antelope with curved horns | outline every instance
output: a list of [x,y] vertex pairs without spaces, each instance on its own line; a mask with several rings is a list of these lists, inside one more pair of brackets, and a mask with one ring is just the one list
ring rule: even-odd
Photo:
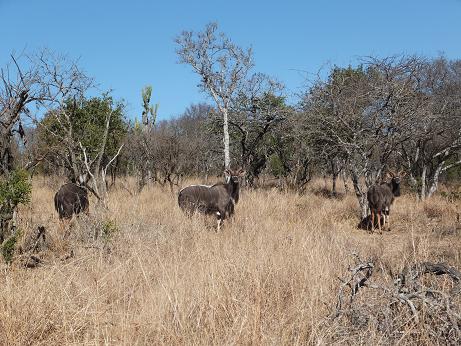
[[387,223],[389,229],[390,206],[391,206],[395,198],[400,196],[400,184],[401,180],[405,175],[405,173],[401,171],[396,174],[390,170],[386,177],[392,179],[388,182],[385,182],[381,184],[371,186],[367,193],[367,197],[371,214],[371,230],[373,233],[375,221],[375,217],[377,217],[379,233],[381,233],[381,214],[384,219],[384,228]]
[[235,207],[239,200],[239,191],[240,187],[239,183],[239,179],[245,175],[245,171],[242,169],[236,170],[226,169],[225,173],[227,177],[226,183],[218,183],[211,186],[201,185],[191,185],[184,188],[179,192],[178,199],[179,207],[184,211],[190,214],[196,211],[205,214],[216,214],[218,221],[218,226],[217,231],[219,231],[223,220],[233,215]]

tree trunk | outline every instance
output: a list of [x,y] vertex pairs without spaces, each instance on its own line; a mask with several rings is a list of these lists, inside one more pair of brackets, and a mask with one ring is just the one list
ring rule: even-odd
[[437,167],[432,180],[432,183],[427,193],[427,197],[430,197],[436,192],[438,188],[438,184],[440,176],[440,174],[442,171],[443,166],[445,162],[444,160],[442,163],[440,163],[438,167]]
[[335,158],[331,158],[330,161],[332,176],[332,196],[335,197],[337,196],[337,192],[336,185],[337,179],[339,174],[337,162]]
[[362,187],[360,185],[360,179],[358,174],[352,168],[351,170],[351,176],[355,193],[358,200],[361,212],[361,219],[363,219],[367,217],[368,213],[368,206],[367,195],[366,193],[362,191]]
[[420,199],[423,200],[426,198],[426,188],[427,170],[427,166],[425,165],[424,164],[421,176],[421,186],[420,195]]
[[344,186],[346,196],[349,192],[349,186],[348,182],[347,178],[348,179],[347,175],[346,170],[343,170],[342,173],[343,184]]
[[105,173],[104,169],[101,169],[100,174],[101,172],[101,180],[100,185],[98,190],[99,192],[99,196],[103,196],[102,199],[103,206],[105,207],[107,206],[107,202],[106,198],[108,193],[107,190],[106,171]]
[[359,203],[361,211],[361,219],[363,219],[367,217],[368,215],[368,203],[367,196],[366,194],[362,194],[359,200]]
[[138,186],[138,193],[140,193],[146,184],[146,170],[143,168],[142,167],[139,173],[138,182],[137,180]]
[[[104,132],[102,142],[98,152],[93,175],[95,180],[93,183],[94,189],[98,196],[99,196],[102,203],[103,207],[107,208],[107,200],[106,177],[106,172],[103,170],[107,167],[101,167],[102,160],[106,149],[107,142],[111,120],[112,112],[111,111],[106,115],[106,120]],[[88,173],[91,174],[90,170]],[[91,168],[89,166],[89,171]]]
[[336,197],[337,196],[337,192],[336,185],[338,174],[335,172],[333,172],[332,177],[332,196]]
[[7,134],[0,133],[1,138],[0,139],[1,140],[0,145],[0,174],[8,174],[12,169],[12,157],[10,147],[11,149],[11,143],[10,136]]
[[227,108],[223,108],[222,110],[223,116],[223,129],[224,139],[223,137],[224,145],[224,163],[225,169],[230,168],[230,141],[229,137],[228,120],[228,112]]
[[13,104],[7,105],[1,109],[0,146],[0,174],[7,174],[13,169],[13,158],[11,153],[11,149],[13,134],[13,128],[19,121],[21,112],[23,111],[27,103],[30,101],[28,93],[28,89],[17,91],[15,89],[12,85],[8,85],[5,80],[5,91],[8,91],[13,100]]

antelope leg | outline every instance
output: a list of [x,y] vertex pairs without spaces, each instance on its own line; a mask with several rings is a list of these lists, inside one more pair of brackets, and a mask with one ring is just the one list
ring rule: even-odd
[[374,229],[374,225],[375,213],[373,208],[371,211],[371,231],[372,233]]

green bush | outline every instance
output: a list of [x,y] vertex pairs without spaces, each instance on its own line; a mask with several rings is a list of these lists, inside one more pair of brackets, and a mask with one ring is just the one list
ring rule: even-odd
[[[14,224],[12,223],[14,216],[14,212],[19,204],[26,204],[30,201],[31,195],[31,189],[32,189],[27,172],[23,170],[14,170],[9,176],[0,178],[0,243],[12,233]],[[3,253],[5,256],[5,251],[3,248]]]
[[11,264],[14,254],[16,247],[17,240],[20,238],[21,233],[22,232],[18,230],[17,232],[6,240],[5,240],[1,246],[1,249],[2,255],[6,263]]
[[28,173],[24,170],[14,170],[7,179],[0,180],[0,207],[2,211],[6,212],[10,212],[19,204],[26,204],[30,201],[31,195],[31,191],[32,187],[30,182],[28,178]]

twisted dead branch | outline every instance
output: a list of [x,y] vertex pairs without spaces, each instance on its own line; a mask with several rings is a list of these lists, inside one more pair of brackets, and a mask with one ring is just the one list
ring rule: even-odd
[[340,286],[338,294],[338,298],[336,306],[336,311],[334,317],[335,318],[339,317],[343,311],[342,309],[344,301],[344,292],[347,287],[350,289],[349,305],[351,305],[355,296],[358,292],[360,288],[364,286],[373,273],[374,264],[371,261],[367,262],[363,262],[357,254],[352,254],[356,259],[357,264],[354,268],[349,267],[348,270],[350,273],[350,277],[347,281],[343,279],[339,278],[338,279],[343,282]]
[[[410,324],[423,325],[426,330],[435,337],[448,337],[455,342],[461,341],[461,316],[458,296],[461,290],[460,286],[461,274],[458,270],[444,263],[421,262],[404,268],[391,285],[371,281],[374,273],[375,264],[373,260],[364,261],[357,254],[353,254],[356,263],[348,268],[348,274],[343,278],[339,278],[341,282],[338,291],[336,305],[331,317],[333,320],[346,317],[353,325],[357,325],[356,321],[358,314],[365,323],[360,323],[362,327],[369,322],[375,322],[378,330],[385,331],[388,337],[399,335],[404,328]],[[444,276],[451,281],[451,289],[443,287],[439,289],[433,277]],[[362,293],[359,301],[358,292]],[[364,291],[364,287],[370,289]]]

